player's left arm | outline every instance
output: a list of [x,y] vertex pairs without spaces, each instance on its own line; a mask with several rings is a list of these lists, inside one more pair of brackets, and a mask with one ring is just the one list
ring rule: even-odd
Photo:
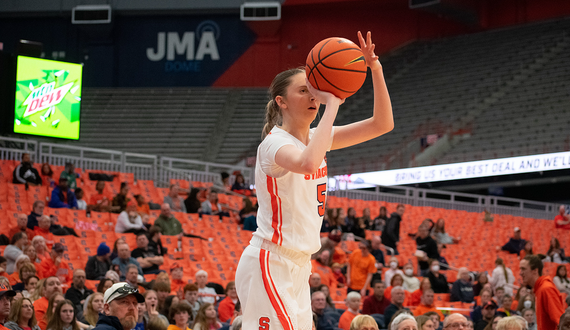
[[374,98],[374,102],[373,117],[357,122],[342,126],[336,126],[331,150],[340,149],[355,145],[375,138],[391,131],[394,127],[394,123],[390,98],[384,78],[382,70],[382,66],[374,52],[375,46],[372,42],[370,32],[367,33],[367,38],[366,42],[359,31],[358,36],[363,54],[367,64],[371,70],[373,82]]

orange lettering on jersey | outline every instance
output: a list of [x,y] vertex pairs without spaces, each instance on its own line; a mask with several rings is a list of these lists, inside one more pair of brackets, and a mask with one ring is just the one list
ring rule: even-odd
[[306,180],[313,180],[322,178],[327,176],[327,167],[326,165],[323,167],[318,169],[316,173],[309,175],[305,175],[304,178]]

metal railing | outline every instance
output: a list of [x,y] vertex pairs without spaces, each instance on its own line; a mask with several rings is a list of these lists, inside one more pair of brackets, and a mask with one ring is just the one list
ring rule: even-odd
[[33,161],[37,160],[36,156],[38,148],[38,144],[37,141],[14,138],[0,137],[0,159],[5,160],[21,160],[22,154],[25,153],[29,153]]
[[[228,172],[231,176],[234,171],[240,171],[243,175],[246,181],[253,184],[254,180],[254,168],[236,165],[231,165],[207,162],[185,159],[166,157],[160,157],[159,164],[160,167],[166,169],[173,169],[185,171],[189,173],[196,173],[192,175],[198,175],[197,173],[204,173],[215,174],[218,178],[221,172]],[[209,179],[204,182],[214,182]],[[202,180],[193,180],[196,181],[204,181]]]

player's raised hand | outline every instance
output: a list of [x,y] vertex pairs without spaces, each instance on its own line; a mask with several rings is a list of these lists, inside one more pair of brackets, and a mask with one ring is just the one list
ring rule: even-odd
[[375,44],[372,42],[371,35],[370,31],[367,32],[366,40],[365,42],[364,38],[359,30],[357,34],[360,43],[360,47],[364,56],[367,66],[371,68],[371,70],[380,69],[381,67],[378,56],[374,53],[375,48]]

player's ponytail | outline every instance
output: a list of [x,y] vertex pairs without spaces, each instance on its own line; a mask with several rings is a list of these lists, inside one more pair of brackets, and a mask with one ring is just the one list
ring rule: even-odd
[[278,96],[286,96],[287,89],[291,81],[291,77],[297,74],[305,72],[303,67],[291,69],[282,72],[277,75],[272,82],[269,88],[270,101],[266,104],[266,110],[265,121],[262,133],[262,139],[264,139],[270,132],[275,125],[282,125],[282,115],[281,110],[275,99]]

